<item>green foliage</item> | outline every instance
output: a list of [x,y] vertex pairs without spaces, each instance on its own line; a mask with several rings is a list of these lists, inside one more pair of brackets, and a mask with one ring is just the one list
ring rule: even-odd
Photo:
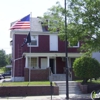
[[3,73],[8,71],[12,69],[4,67],[3,67],[0,68],[0,73]]
[[69,25],[69,30],[70,34],[69,35],[73,36],[71,37],[75,36],[75,39],[83,41],[84,43],[82,48],[86,50],[93,51],[99,51],[100,49],[100,45],[99,47],[100,41],[100,22],[99,24],[100,20],[100,8],[99,3],[100,5],[100,0],[94,0],[96,1],[92,0],[70,0],[69,10],[71,11],[71,15],[70,19],[71,19],[69,23],[70,27]]
[[73,65],[73,69],[75,73],[75,77],[76,76],[82,79],[82,80],[86,80],[94,78],[96,78],[100,77],[100,65],[98,61],[93,58],[84,56],[85,57],[78,58],[74,61]]
[[0,67],[1,67],[11,64],[11,57],[12,55],[10,54],[6,54],[4,50],[2,50],[4,49],[0,50]]
[[0,50],[0,67],[6,66],[7,62],[6,61],[6,56],[4,55],[6,55],[4,50]]
[[2,67],[2,70],[5,72],[10,71],[8,70],[12,70],[10,68]]
[[[61,6],[59,2],[58,2],[53,6],[45,13],[43,18],[41,19],[44,21],[45,25],[47,25],[49,26],[49,30],[53,33],[53,32],[57,32],[59,33],[59,37],[63,40],[65,40],[65,34],[67,37],[69,42],[72,44],[79,42],[77,41],[82,41],[83,43],[81,48],[82,52],[83,50],[92,52],[93,51],[99,51],[100,49],[100,4],[100,0],[67,0],[67,10],[65,11],[64,7]],[[67,35],[65,33],[65,15],[67,16]],[[58,31],[56,30],[59,29]]]
[[6,57],[6,61],[9,66],[11,63],[11,56],[13,55],[10,54],[5,55]]
[[3,73],[4,73],[3,67],[0,67],[0,74]]
[[63,14],[64,10],[62,6],[61,6],[59,2],[56,3],[56,4],[49,9],[48,10],[45,14],[44,12],[44,17],[42,18],[44,27],[45,25],[48,26],[50,32],[52,33],[53,32],[57,32],[59,29],[61,33],[61,30],[63,34],[64,32],[64,28],[63,30],[64,26],[64,18]]

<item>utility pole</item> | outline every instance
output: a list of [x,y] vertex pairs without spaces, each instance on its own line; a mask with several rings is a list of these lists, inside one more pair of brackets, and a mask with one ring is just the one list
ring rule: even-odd
[[67,18],[66,13],[67,15],[66,6],[66,0],[64,1],[65,11],[65,46],[66,58],[65,56],[66,61],[65,59],[66,63],[65,61],[66,67],[65,65],[66,69],[66,100],[70,99],[69,98],[69,94],[68,81],[68,47],[67,34]]

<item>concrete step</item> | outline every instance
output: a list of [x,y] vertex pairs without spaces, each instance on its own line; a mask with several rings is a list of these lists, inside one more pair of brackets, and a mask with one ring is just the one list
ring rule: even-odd
[[[69,91],[69,94],[81,94],[81,91],[76,91],[78,92],[73,91]],[[66,91],[59,91],[59,94],[66,94]]]
[[[69,84],[68,88],[69,86],[69,93],[72,94],[81,94],[81,92],[77,84],[77,82],[71,81],[67,82],[69,83],[68,86]],[[62,82],[58,81],[60,82],[56,82],[57,86],[59,86],[59,94],[66,94],[66,81]]]
[[[81,94],[81,91],[72,91],[74,90],[70,91],[69,89],[69,93],[72,94]],[[59,90],[59,94],[66,94],[66,90],[62,91],[64,90],[60,91],[62,90]]]
[[[49,76],[49,80],[56,81],[66,81],[66,74],[51,74],[53,75]],[[70,76],[69,79],[70,80],[71,80]]]
[[[72,88],[70,89],[69,87],[69,91],[80,91],[80,89],[76,88]],[[60,91],[66,91],[66,88],[59,88]]]
[[[70,88],[69,86],[69,91],[73,91],[71,90],[75,91],[79,91],[80,89],[78,87],[74,88]],[[63,91],[67,89],[65,88],[63,88],[59,87],[59,90],[63,90]]]
[[[66,81],[61,82],[57,81],[59,82],[56,81],[56,84],[60,86],[66,86]],[[77,82],[75,82],[69,81],[68,84],[70,86],[76,86],[77,84]]]
[[[70,85],[69,90],[73,90],[71,89],[75,90],[79,87],[71,87]],[[65,90],[66,89],[66,85],[65,87],[63,86],[64,87],[59,87],[59,90]]]

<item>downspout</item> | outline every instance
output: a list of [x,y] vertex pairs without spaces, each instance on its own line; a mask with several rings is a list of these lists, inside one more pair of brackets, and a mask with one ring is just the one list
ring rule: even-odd
[[14,58],[14,63],[13,72],[13,76],[14,80],[12,81],[15,81],[15,61],[19,60],[23,58],[23,56],[15,59]]

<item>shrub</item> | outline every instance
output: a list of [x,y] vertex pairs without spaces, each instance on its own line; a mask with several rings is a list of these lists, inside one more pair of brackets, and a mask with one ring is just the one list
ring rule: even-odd
[[9,68],[3,67],[0,67],[0,73],[3,73],[8,71],[12,69]]
[[73,66],[73,70],[75,74],[75,76],[76,76],[82,79],[84,81],[81,83],[85,84],[83,83],[87,83],[88,79],[96,78],[100,77],[100,66],[99,62],[95,59],[90,57],[80,57],[82,58],[78,58],[74,61]]

